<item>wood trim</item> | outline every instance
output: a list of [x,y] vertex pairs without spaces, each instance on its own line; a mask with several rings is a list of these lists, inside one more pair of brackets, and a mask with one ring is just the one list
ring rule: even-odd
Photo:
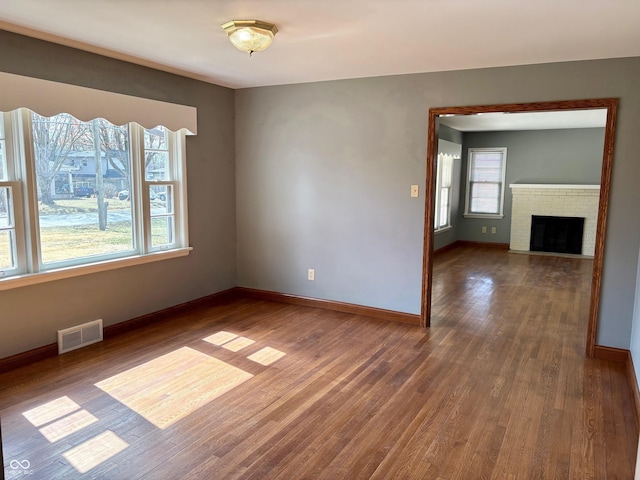
[[439,248],[434,250],[433,254],[434,256],[442,254],[452,250],[460,246],[461,244],[459,240],[456,240],[451,243]]
[[425,208],[424,232],[423,241],[424,246],[422,276],[423,280],[421,305],[420,326],[425,327],[430,327],[432,294],[433,260],[434,250],[434,233],[435,201],[434,194],[436,186],[436,179],[437,143],[436,139],[438,126],[436,122],[438,114],[432,109],[429,110],[427,144]]
[[109,326],[105,327],[104,332],[104,338],[107,339],[130,331],[166,320],[176,315],[200,308],[212,306],[224,303],[233,300],[237,298],[236,287],[170,307]]
[[451,243],[439,248],[434,250],[433,253],[434,256],[443,254],[456,248],[461,247],[486,247],[507,250],[510,248],[510,244],[506,243],[485,242],[481,242],[462,240],[456,240]]
[[627,363],[629,358],[630,354],[629,350],[597,345],[594,349],[594,357],[597,359],[609,361],[619,363]]
[[58,347],[57,343],[53,343],[7,357],[0,359],[0,374],[30,364],[58,355]]
[[586,353],[587,357],[594,357],[595,349],[600,301],[602,276],[604,259],[604,247],[610,190],[617,112],[618,99],[611,99],[608,109],[603,158],[599,204],[596,232],[596,241],[594,255],[594,261],[590,301],[589,319],[588,323]]
[[463,240],[459,240],[458,246],[475,247],[479,247],[492,248],[504,250],[509,250],[511,245],[507,243],[485,242],[469,241]]
[[625,364],[625,369],[627,380],[632,398],[633,404],[634,416],[636,428],[640,428],[640,393],[632,356],[629,350],[603,346],[596,345],[594,348],[594,356],[596,359]]
[[634,411],[636,423],[636,428],[640,428],[640,390],[638,385],[638,381],[635,370],[632,356],[630,352],[628,352],[628,358],[626,364],[626,371],[628,383],[630,388],[633,400],[634,406]]
[[[227,290],[144,315],[129,320],[105,327],[103,333],[104,339],[111,338],[123,333],[168,319],[177,314],[185,312],[189,310],[221,304],[237,298],[237,292],[235,288]],[[58,346],[56,342],[8,357],[0,359],[0,373],[2,373],[46,359],[58,355]]]
[[605,131],[605,140],[603,155],[600,196],[590,303],[589,318],[587,329],[586,356],[594,357],[600,303],[601,285],[604,257],[604,247],[610,190],[618,99],[614,98],[594,99],[487,105],[450,107],[435,107],[429,109],[427,157],[426,174],[424,243],[423,258],[423,286],[420,325],[430,326],[431,294],[433,267],[433,228],[435,179],[433,174],[437,158],[436,151],[437,117],[441,115],[467,115],[492,112],[523,112],[591,109],[596,108],[606,108],[608,113]]
[[270,291],[241,287],[237,287],[237,291],[240,295],[248,298],[299,305],[370,317],[414,325],[419,325],[420,319],[419,315],[359,305],[301,296]]
[[[129,320],[105,327],[103,334],[104,339],[112,338],[123,333],[167,320],[176,315],[200,308],[213,306],[228,302],[242,297],[300,305],[371,317],[386,320],[414,325],[419,325],[420,316],[406,313],[340,302],[304,297],[293,295],[241,287],[235,287],[230,289],[134,318]],[[0,360],[0,373],[2,373],[58,355],[58,349],[57,342],[1,359]]]

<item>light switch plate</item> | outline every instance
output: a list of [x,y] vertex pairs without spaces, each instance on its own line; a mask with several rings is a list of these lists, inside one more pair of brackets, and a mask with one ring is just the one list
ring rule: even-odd
[[418,185],[411,185],[411,197],[414,198],[418,197],[419,195],[419,189]]

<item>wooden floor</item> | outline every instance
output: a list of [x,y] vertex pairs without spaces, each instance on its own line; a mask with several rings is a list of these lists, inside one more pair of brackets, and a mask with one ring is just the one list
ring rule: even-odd
[[[198,311],[0,376],[0,408],[7,478],[50,479],[311,479],[632,479],[637,438],[629,389],[622,365],[584,358],[591,260],[519,255],[491,249],[458,248],[435,259],[433,327],[427,329],[324,310],[245,299]],[[29,471],[20,470],[29,461]]]

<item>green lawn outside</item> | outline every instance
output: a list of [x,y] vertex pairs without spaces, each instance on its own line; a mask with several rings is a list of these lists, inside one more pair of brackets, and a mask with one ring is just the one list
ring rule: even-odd
[[[97,225],[88,225],[42,228],[41,233],[42,257],[44,263],[50,263],[59,261],[128,251],[132,249],[133,239],[131,222],[115,222],[108,224],[106,231],[100,231]],[[165,219],[152,219],[152,239],[154,245],[167,244],[167,231]],[[8,234],[4,233],[0,238],[0,269],[9,267],[10,255],[9,249]]]
[[[40,215],[59,214],[88,213],[97,212],[98,210],[97,198],[71,198],[73,199],[56,200],[54,205],[51,206],[43,204],[39,204],[39,211]],[[119,210],[128,210],[132,207],[128,200],[121,201],[116,198],[106,200],[108,203],[108,208],[110,211]]]

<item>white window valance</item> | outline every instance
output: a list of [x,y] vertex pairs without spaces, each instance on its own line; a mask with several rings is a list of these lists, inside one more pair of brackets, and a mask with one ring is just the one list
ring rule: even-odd
[[29,77],[0,72],[0,111],[8,112],[20,108],[27,108],[41,115],[49,117],[61,113],[68,113],[80,120],[87,121],[97,118],[103,118],[116,125],[122,125],[133,121],[147,128],[151,128],[161,125],[173,131],[185,130],[192,135],[197,134],[197,109],[193,107],[126,95]]

